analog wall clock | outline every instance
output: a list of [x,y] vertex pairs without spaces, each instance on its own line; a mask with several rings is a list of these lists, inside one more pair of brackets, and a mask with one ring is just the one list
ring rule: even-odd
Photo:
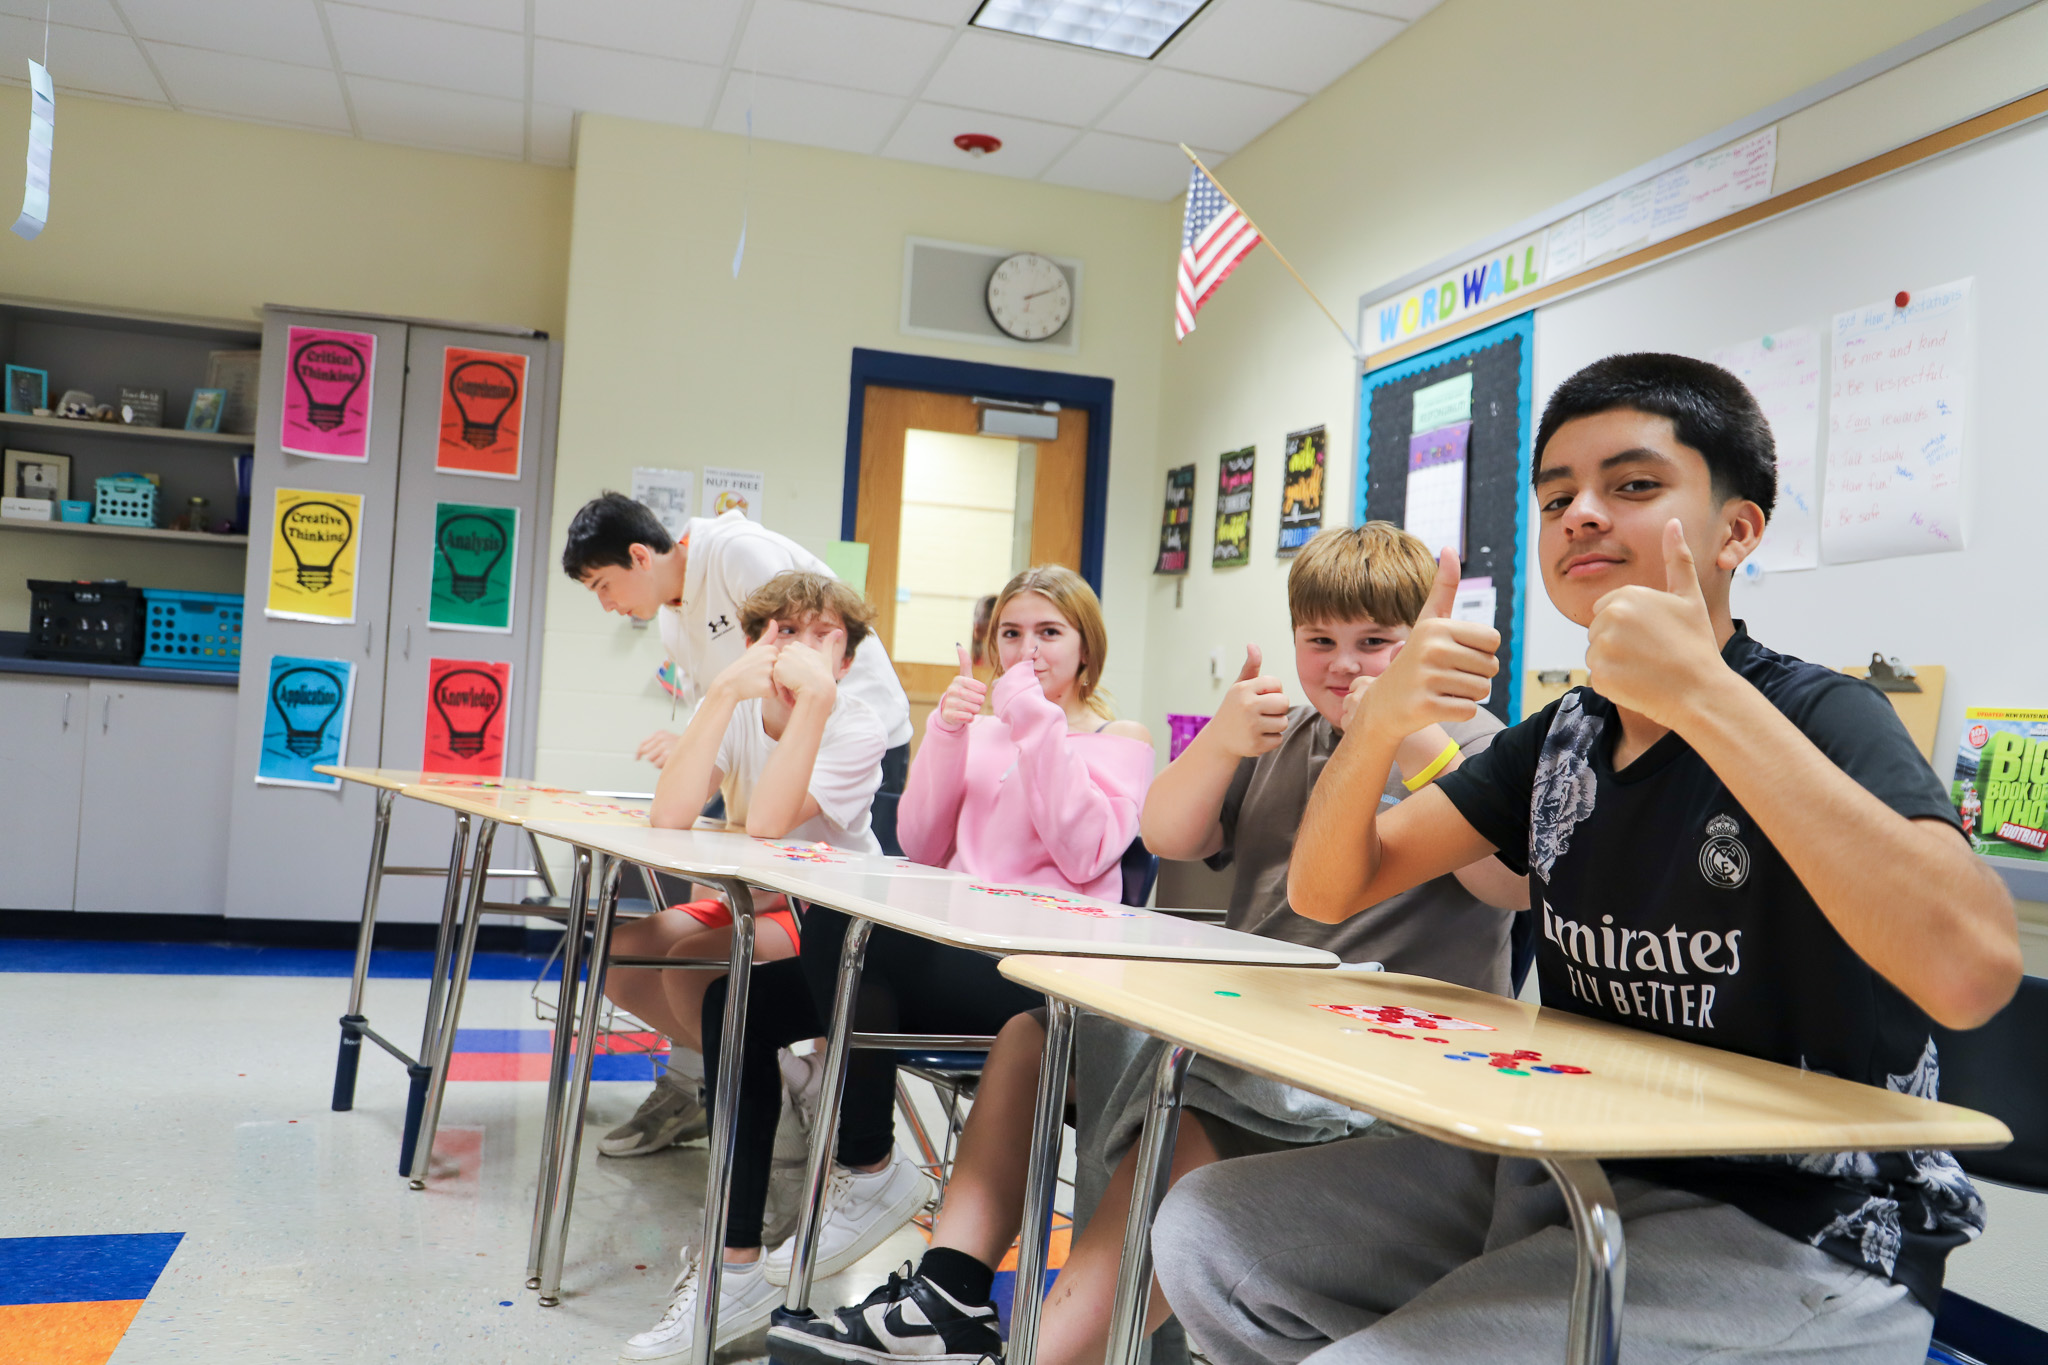
[[1005,334],[1027,343],[1046,340],[1062,330],[1071,315],[1073,304],[1072,290],[1065,274],[1052,259],[1033,253],[1018,253],[998,264],[987,284],[987,304],[991,318]]

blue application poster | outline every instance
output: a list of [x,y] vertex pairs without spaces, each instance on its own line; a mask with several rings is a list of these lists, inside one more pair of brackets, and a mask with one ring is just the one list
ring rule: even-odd
[[256,783],[338,791],[341,780],[314,772],[316,765],[339,765],[345,755],[355,667],[354,662],[278,655],[271,658],[262,746]]

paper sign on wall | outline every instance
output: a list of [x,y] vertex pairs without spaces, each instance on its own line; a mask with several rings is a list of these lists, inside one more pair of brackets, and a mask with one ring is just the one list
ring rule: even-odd
[[1212,567],[1241,566],[1249,561],[1251,515],[1256,448],[1249,447],[1220,456]]
[[1318,532],[1322,523],[1327,440],[1325,427],[1319,426],[1287,434],[1285,440],[1284,479],[1277,553],[1283,556],[1294,554]]
[[1716,350],[1710,358],[1739,377],[1756,398],[1773,433],[1777,470],[1777,498],[1760,546],[1747,563],[1769,572],[1815,568],[1819,557],[1818,403],[1820,384],[1820,340],[1815,329],[1799,327]]
[[761,523],[765,477],[764,473],[705,467],[702,475],[705,516],[716,517],[736,508],[750,520]]
[[338,790],[341,780],[314,772],[315,765],[333,765],[344,762],[355,672],[353,662],[279,655],[270,660],[264,728],[256,780],[257,784]]
[[430,628],[509,633],[513,624],[513,602],[518,566],[518,508],[436,503],[433,564],[428,624]]
[[1154,572],[1160,574],[1184,574],[1189,567],[1193,501],[1196,466],[1190,463],[1168,471],[1159,550]]
[[374,334],[295,326],[289,329],[280,444],[285,453],[323,459],[367,461],[376,341]]
[[451,346],[445,347],[436,469],[441,473],[517,480],[520,476],[524,411],[526,407],[528,356]]
[[1423,541],[1433,556],[1450,547],[1464,560],[1467,504],[1467,456],[1472,423],[1468,420],[1411,436],[1403,527]]
[[1972,357],[1972,280],[1966,279],[1912,294],[1905,308],[1887,300],[1837,315],[1833,324],[1833,367],[1821,546],[1830,563],[1962,549],[1964,421]]
[[631,482],[631,498],[649,508],[673,540],[681,540],[690,515],[695,476],[690,471],[652,467],[635,467]]
[[428,693],[421,767],[423,771],[490,777],[503,777],[512,664],[508,663],[432,658],[429,662]]
[[361,495],[278,488],[271,519],[271,548],[266,617],[345,625],[354,621],[362,502]]

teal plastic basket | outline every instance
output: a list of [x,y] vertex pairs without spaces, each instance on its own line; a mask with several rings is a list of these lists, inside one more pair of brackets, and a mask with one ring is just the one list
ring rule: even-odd
[[93,520],[96,524],[143,527],[154,527],[156,523],[157,486],[149,480],[131,474],[95,479],[95,498]]
[[240,665],[244,598],[236,594],[144,589],[145,613],[143,652],[139,662],[144,666],[236,672]]

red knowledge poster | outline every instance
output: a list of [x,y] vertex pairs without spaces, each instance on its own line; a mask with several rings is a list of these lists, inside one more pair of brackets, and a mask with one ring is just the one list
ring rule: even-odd
[[421,768],[428,772],[502,778],[505,767],[505,745],[512,665],[508,662],[433,659],[429,663],[428,700]]

